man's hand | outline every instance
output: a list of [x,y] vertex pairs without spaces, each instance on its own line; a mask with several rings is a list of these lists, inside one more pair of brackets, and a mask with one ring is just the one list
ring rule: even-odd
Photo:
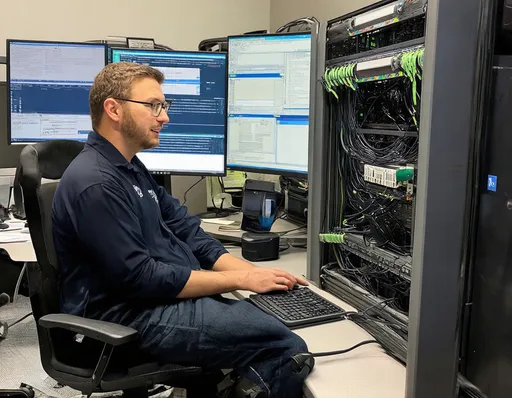
[[235,271],[239,279],[238,285],[240,290],[248,290],[257,293],[264,293],[279,290],[291,290],[296,283],[305,286],[309,285],[307,281],[301,278],[292,276],[292,275],[284,271],[277,269],[268,269],[255,267],[245,271]]
[[284,271],[277,269],[268,269],[256,267],[251,267],[246,270],[217,272],[205,271],[192,271],[188,280],[185,286],[177,297],[182,299],[202,297],[230,292],[237,290],[248,290],[257,293],[262,293],[279,290],[285,290],[292,289],[295,283],[302,285],[308,285],[307,281],[301,278],[295,277]]

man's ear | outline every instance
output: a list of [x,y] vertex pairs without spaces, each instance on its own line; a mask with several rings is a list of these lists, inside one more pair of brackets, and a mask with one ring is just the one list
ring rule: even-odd
[[120,104],[115,100],[111,98],[109,98],[104,101],[104,111],[107,116],[112,120],[117,122],[118,121],[119,121],[122,114],[122,108]]

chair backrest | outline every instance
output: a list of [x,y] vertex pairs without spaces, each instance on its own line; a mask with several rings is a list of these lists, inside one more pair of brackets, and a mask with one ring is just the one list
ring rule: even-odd
[[[56,251],[54,245],[52,221],[52,207],[53,199],[59,180],[68,166],[84,147],[84,143],[64,140],[53,140],[26,146],[21,152],[20,159],[19,181],[23,191],[24,206],[31,237],[39,268],[36,273],[29,270],[29,285],[31,305],[36,324],[43,315],[60,312],[58,281],[58,263]],[[54,354],[50,334],[47,330],[38,326],[38,335],[42,358],[52,358]],[[55,180],[47,182],[42,180]]]

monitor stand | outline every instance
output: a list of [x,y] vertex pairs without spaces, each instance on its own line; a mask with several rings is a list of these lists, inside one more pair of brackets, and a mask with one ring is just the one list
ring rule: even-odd
[[152,176],[157,183],[159,185],[163,187],[166,191],[168,193],[172,196],[171,176],[172,175],[166,174],[152,174]]

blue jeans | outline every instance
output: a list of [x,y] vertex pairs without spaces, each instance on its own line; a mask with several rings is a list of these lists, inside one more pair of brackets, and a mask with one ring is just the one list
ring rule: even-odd
[[267,314],[245,301],[231,300],[218,296],[180,301],[172,305],[160,306],[140,314],[130,325],[140,332],[141,350],[165,362],[199,366],[209,370],[234,369],[237,374],[250,380],[255,383],[272,398],[297,398],[302,397],[303,378],[292,371],[290,360],[293,355],[308,351],[305,342],[275,318]]

